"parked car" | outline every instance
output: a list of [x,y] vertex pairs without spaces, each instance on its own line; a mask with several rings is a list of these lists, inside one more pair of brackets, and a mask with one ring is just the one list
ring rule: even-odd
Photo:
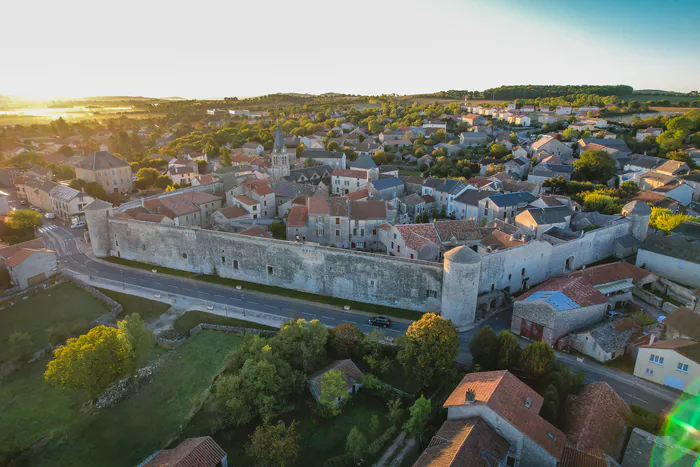
[[372,317],[368,320],[370,325],[382,327],[386,328],[391,326],[391,321],[389,318],[381,316],[375,316],[377,317]]
[[71,229],[81,228],[86,226],[86,222],[84,221],[81,221],[77,222],[71,226]]
[[55,214],[54,214],[50,212],[48,213],[46,213],[45,216],[47,219],[55,219]]

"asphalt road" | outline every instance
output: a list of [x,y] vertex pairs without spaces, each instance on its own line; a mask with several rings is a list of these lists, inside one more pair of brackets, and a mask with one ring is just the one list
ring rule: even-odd
[[[282,297],[248,293],[231,288],[183,279],[178,277],[127,268],[95,261],[79,251],[75,240],[82,236],[83,230],[72,231],[52,222],[39,230],[39,234],[49,241],[58,254],[62,268],[73,272],[122,282],[126,290],[131,286],[147,287],[167,293],[173,293],[218,304],[242,307],[289,318],[317,319],[326,325],[335,326],[344,323],[353,324],[366,333],[376,328],[368,324],[367,316],[350,312],[341,312],[300,302]],[[585,372],[585,382],[606,381],[624,399],[629,403],[643,406],[657,413],[668,410],[678,396],[676,392],[660,387],[656,387],[631,375],[611,369],[587,359],[583,363],[577,362],[574,356],[558,353],[557,358],[577,371]],[[496,333],[510,328],[512,307],[486,320],[482,326],[490,325]],[[479,328],[460,333],[460,351],[457,361],[470,364],[469,343]],[[393,322],[391,328],[385,330],[387,336],[399,336],[407,330],[408,324]]]

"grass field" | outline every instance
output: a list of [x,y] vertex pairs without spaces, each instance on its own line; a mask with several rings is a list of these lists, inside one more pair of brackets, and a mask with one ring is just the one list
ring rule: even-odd
[[170,307],[169,305],[156,301],[105,289],[98,289],[103,293],[122,305],[123,311],[121,318],[133,313],[139,313],[142,319],[147,322],[156,319],[166,312]]
[[110,257],[105,259],[115,264],[133,267],[149,271],[155,269],[160,273],[174,275],[232,287],[239,285],[245,289],[276,295],[342,307],[348,305],[355,310],[363,311],[375,314],[414,320],[422,318],[422,313],[410,310],[406,310],[392,307],[369,304],[309,293],[273,286],[266,285],[209,275],[195,275],[191,272],[167,268],[119,258]]
[[691,102],[696,100],[700,100],[700,96],[686,96],[664,95],[652,95],[638,94],[634,93],[632,94],[626,95],[619,97],[623,100],[635,100],[639,102],[644,103],[651,100],[656,101],[662,100],[666,100],[673,104],[681,102]]
[[231,334],[206,331],[197,335],[180,348],[168,353],[166,362],[149,383],[142,385],[139,390],[110,408],[95,412],[81,411],[82,400],[77,394],[63,391],[46,385],[42,378],[45,362],[37,362],[10,376],[0,392],[0,465],[5,465],[9,455],[40,443],[32,452],[26,452],[9,465],[36,465],[69,466],[81,465],[122,466],[136,464],[177,437],[179,427],[184,425],[205,395],[214,377],[221,369],[225,356],[242,341],[242,336]]
[[37,349],[49,343],[51,339],[47,330],[51,329],[56,331],[56,335],[64,337],[73,334],[79,334],[90,328],[92,321],[109,311],[105,303],[91,295],[71,282],[65,282],[47,289],[34,296],[24,300],[20,300],[12,306],[0,311],[0,362],[14,360],[21,354],[8,343],[8,338],[15,330],[31,334],[31,349]]
[[213,314],[200,311],[188,311],[177,318],[173,324],[174,329],[178,332],[183,335],[196,326],[201,323],[248,328],[271,330],[277,330],[277,328],[243,320]]

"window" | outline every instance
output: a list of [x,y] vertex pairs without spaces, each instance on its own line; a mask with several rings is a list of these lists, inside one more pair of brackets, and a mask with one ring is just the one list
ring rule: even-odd
[[677,366],[677,371],[678,371],[686,373],[688,372],[688,364],[684,364],[679,362]]
[[356,236],[357,234],[357,229],[353,229],[353,234],[351,235]]
[[340,219],[338,218],[335,219],[335,224],[338,225],[339,225],[340,221]]
[[146,249],[145,243],[143,246],[142,244],[142,250],[145,251]]
[[187,253],[183,253],[182,255],[183,259],[187,259],[188,255],[187,257]]
[[391,242],[391,249],[394,249],[394,242]]
[[524,268],[522,268],[521,273],[522,276],[525,276],[526,269]]
[[647,368],[645,371],[647,375],[648,375],[652,376],[654,372],[652,369]]
[[512,274],[509,274],[508,277],[509,282],[510,281],[512,277]]
[[267,271],[268,275],[272,275],[273,273],[273,267],[268,265],[267,267]]
[[257,205],[254,205],[252,210],[255,211],[257,211]]
[[222,256],[221,259],[222,264],[225,264],[225,256]]
[[401,253],[400,252],[401,250],[400,249],[400,245],[397,245],[397,252]]
[[397,237],[396,233],[394,233],[393,236],[394,239],[398,238]]
[[414,259],[414,254],[412,253],[411,252],[410,259]]
[[267,206],[267,202],[268,201],[264,200],[264,206]]
[[234,260],[233,262],[233,266],[234,270],[238,270],[239,266],[239,264],[238,260]]
[[373,229],[372,231],[372,235],[376,235],[377,233],[376,229]]
[[364,229],[361,229],[360,231],[360,235],[363,236],[364,236]]
[[437,291],[435,290],[428,290],[430,289],[426,290],[426,297],[431,298],[437,298]]
[[336,230],[335,233],[338,238],[340,235],[340,230]]
[[664,359],[665,358],[658,355],[650,354],[650,360],[649,358],[650,363],[654,363],[659,365],[663,365]]
[[115,241],[116,247],[120,246],[118,245],[118,241]]
[[492,293],[495,289],[495,284],[491,284],[490,290]]

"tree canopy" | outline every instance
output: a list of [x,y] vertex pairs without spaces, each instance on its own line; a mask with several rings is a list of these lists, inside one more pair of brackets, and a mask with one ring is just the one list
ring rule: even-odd
[[288,426],[281,420],[274,424],[266,423],[258,426],[250,437],[250,441],[246,447],[246,454],[256,460],[257,465],[265,467],[286,467],[294,465],[299,455],[300,450],[299,443],[299,435],[296,430],[296,422],[294,421]]
[[41,214],[32,210],[16,210],[7,213],[4,223],[10,228],[16,230],[32,229],[43,224],[43,218]]
[[610,155],[606,152],[601,150],[591,150],[583,153],[578,160],[574,161],[574,165],[579,172],[583,176],[585,180],[592,181],[606,181],[616,173],[616,169],[614,161]]

